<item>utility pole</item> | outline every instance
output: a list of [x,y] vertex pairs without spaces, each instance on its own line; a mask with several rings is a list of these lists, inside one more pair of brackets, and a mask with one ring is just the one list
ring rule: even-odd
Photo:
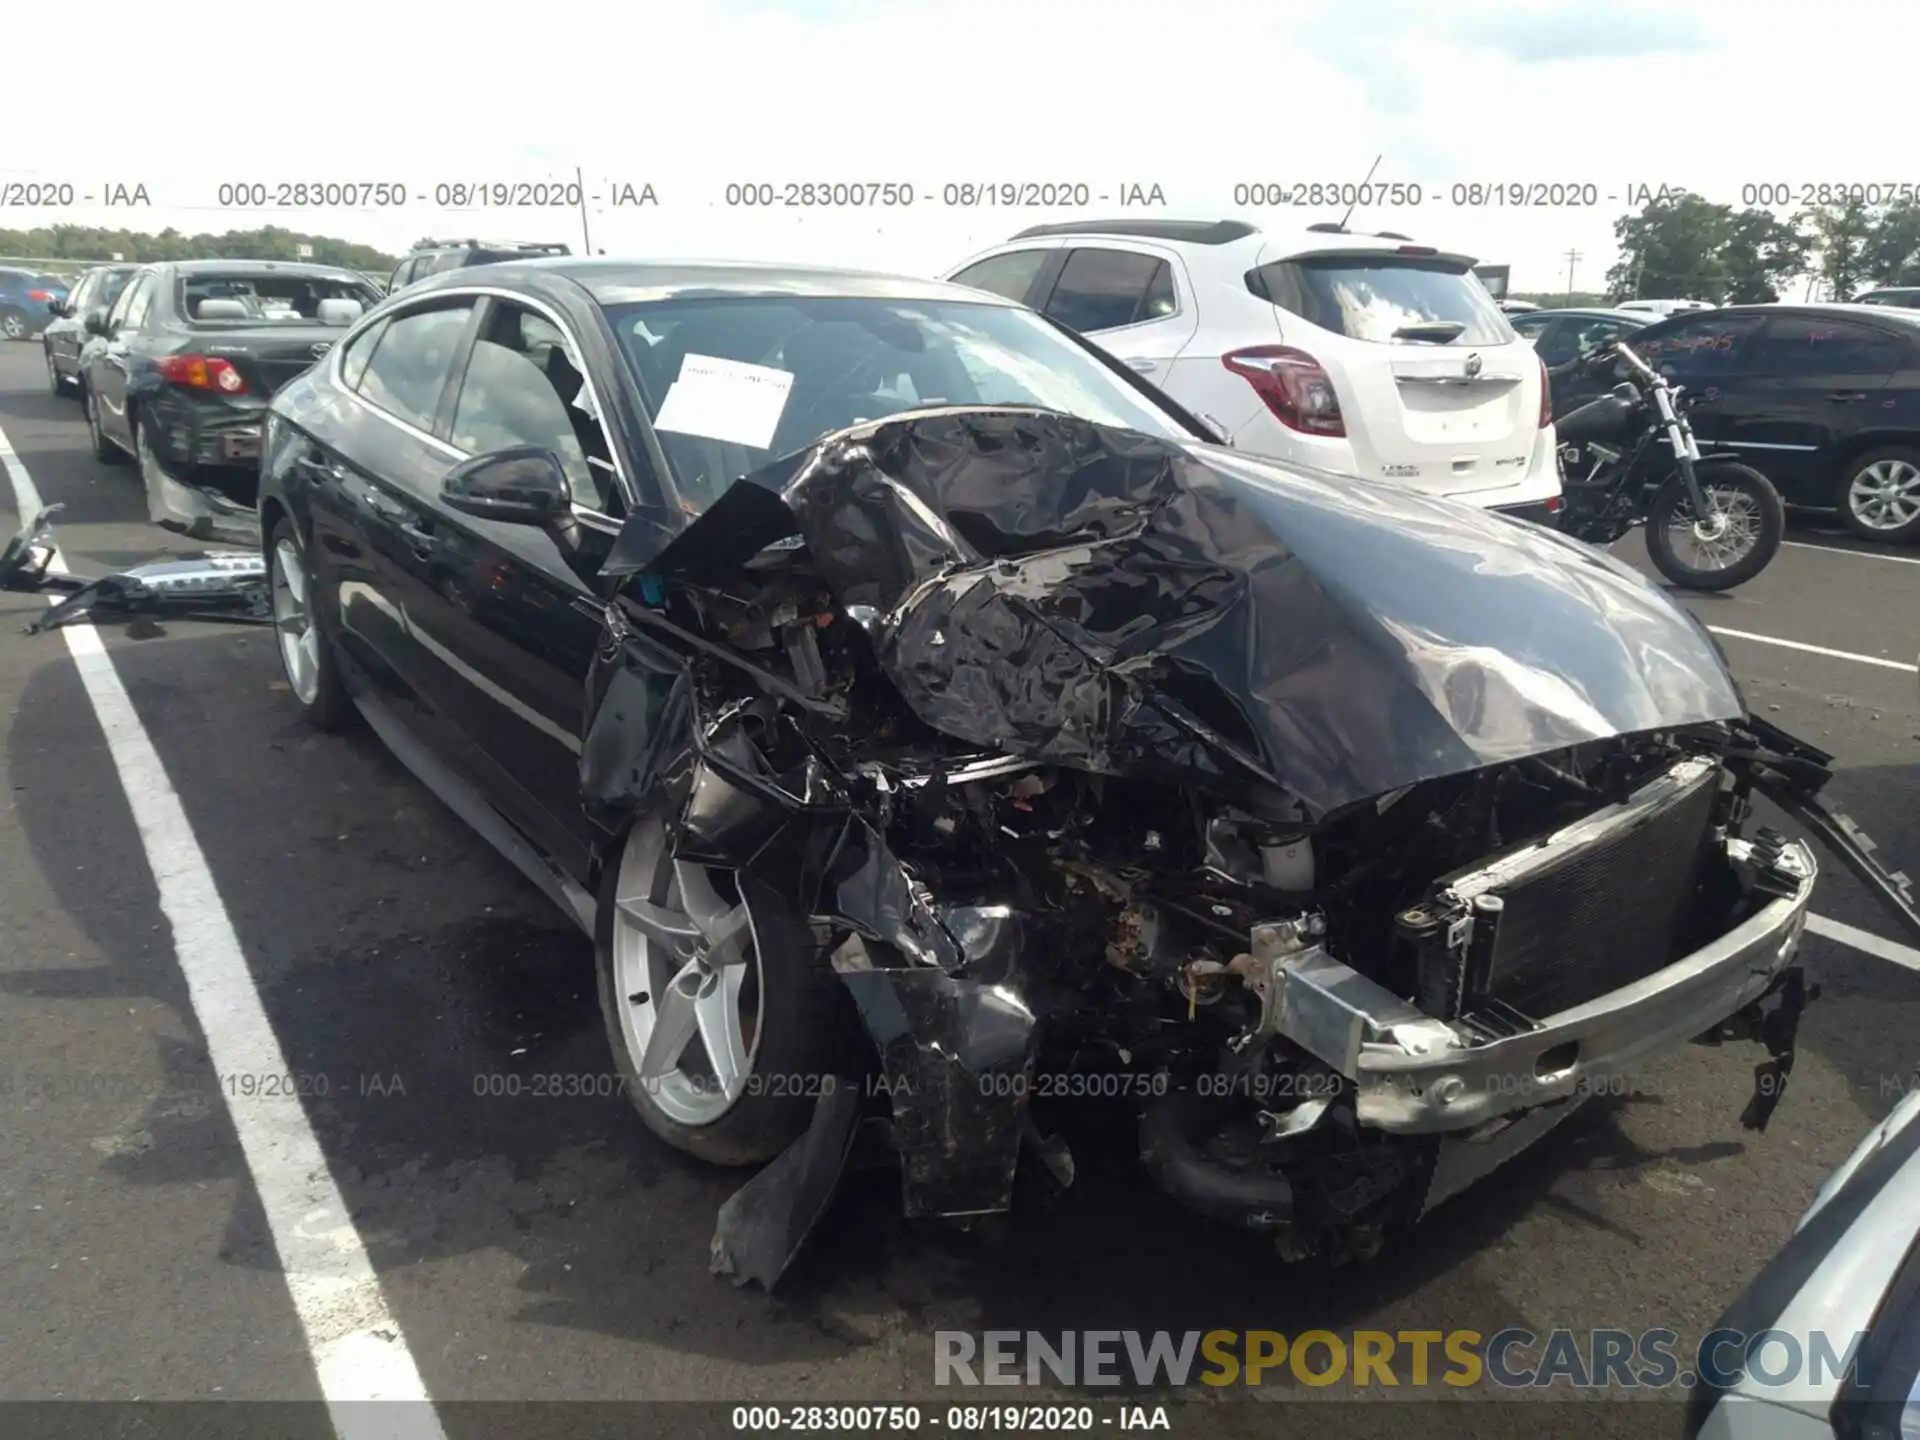
[[1576,264],[1583,258],[1582,252],[1571,248],[1564,254],[1568,262],[1567,283],[1567,294],[1571,297],[1574,287],[1574,277]]

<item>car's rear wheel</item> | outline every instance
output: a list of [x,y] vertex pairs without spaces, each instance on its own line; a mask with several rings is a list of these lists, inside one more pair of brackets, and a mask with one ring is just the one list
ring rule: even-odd
[[289,687],[310,723],[324,731],[338,730],[351,720],[353,709],[326,638],[318,624],[312,600],[313,586],[297,527],[289,516],[278,519],[266,543],[269,592],[273,619],[283,671]]
[[32,332],[31,322],[25,312],[15,307],[8,307],[0,311],[0,335],[10,341],[22,341],[28,339]]
[[125,452],[106,436],[102,428],[99,412],[99,401],[95,392],[88,388],[83,391],[83,396],[90,448],[95,459],[104,464],[120,464],[126,459]]
[[845,1038],[845,996],[805,922],[773,891],[733,871],[674,859],[665,822],[647,815],[635,824],[602,882],[598,909],[597,962],[602,1013],[622,1085],[649,1128],[673,1147],[712,1164],[743,1166],[771,1160],[804,1132],[822,1086],[833,1073]]
[[1920,540],[1920,451],[1907,447],[1884,447],[1862,455],[1845,465],[1835,502],[1847,528],[1863,538],[1885,542],[1904,543]]

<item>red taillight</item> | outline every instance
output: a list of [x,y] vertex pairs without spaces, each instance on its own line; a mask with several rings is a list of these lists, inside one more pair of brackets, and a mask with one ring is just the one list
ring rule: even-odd
[[170,383],[232,395],[248,393],[248,386],[244,377],[224,358],[197,355],[163,357],[158,363],[161,377]]
[[40,290],[28,290],[27,295],[28,300],[39,302],[50,302],[56,298],[51,291]]
[[1541,380],[1541,396],[1537,426],[1544,430],[1551,422],[1552,414],[1549,373],[1543,358],[1536,353],[1536,358],[1540,368]]
[[1560,513],[1564,506],[1564,498],[1557,495],[1548,499],[1545,503],[1546,512],[1551,515]]
[[1306,434],[1340,437],[1346,434],[1338,399],[1330,376],[1310,354],[1290,346],[1271,345],[1246,348],[1222,355],[1223,367],[1247,380],[1272,413],[1289,428]]

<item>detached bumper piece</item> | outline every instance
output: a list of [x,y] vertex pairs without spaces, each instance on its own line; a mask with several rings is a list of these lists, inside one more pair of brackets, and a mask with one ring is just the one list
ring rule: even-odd
[[57,593],[65,595],[27,627],[27,633],[38,633],[82,620],[164,617],[262,625],[272,623],[265,559],[248,552],[210,553],[184,559],[156,562],[92,579],[52,568],[56,547],[51,535],[51,519],[62,507],[48,507],[0,552],[0,589],[30,593]]

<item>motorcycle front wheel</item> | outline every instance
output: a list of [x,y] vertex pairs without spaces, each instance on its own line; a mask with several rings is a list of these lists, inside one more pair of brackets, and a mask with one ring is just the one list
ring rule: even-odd
[[1646,538],[1650,556],[1661,573],[1678,586],[1703,591],[1724,591],[1752,579],[1769,564],[1783,541],[1785,522],[1784,506],[1776,489],[1762,473],[1742,464],[1721,461],[1697,466],[1696,477],[1709,509],[1705,517],[1696,516],[1681,476],[1672,474],[1655,493],[1646,522]]

